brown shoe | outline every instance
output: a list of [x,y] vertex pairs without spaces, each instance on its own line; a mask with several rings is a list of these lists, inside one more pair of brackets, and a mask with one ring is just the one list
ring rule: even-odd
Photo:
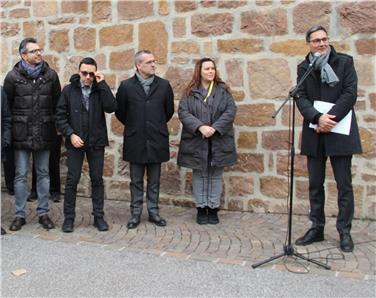
[[22,226],[26,224],[25,218],[20,217],[16,217],[11,224],[9,229],[12,231],[16,231],[20,230]]
[[52,229],[54,228],[54,224],[51,220],[47,214],[45,214],[39,217],[39,223],[44,227],[42,228],[48,229],[46,230]]

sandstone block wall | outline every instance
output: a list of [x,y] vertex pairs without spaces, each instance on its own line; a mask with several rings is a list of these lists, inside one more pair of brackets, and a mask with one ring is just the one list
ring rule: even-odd
[[[225,171],[222,207],[227,209],[260,212],[286,212],[286,199],[288,192],[288,158],[289,110],[286,105],[275,120],[270,117],[279,106],[296,80],[296,67],[308,51],[304,39],[304,32],[313,24],[321,23],[328,28],[331,41],[339,51],[345,51],[354,57],[359,79],[359,94],[356,109],[364,153],[353,158],[353,181],[356,200],[356,217],[376,219],[376,141],[375,128],[376,92],[375,87],[376,1],[239,0],[235,1],[209,0],[178,1],[166,0],[143,1],[97,0],[55,0],[44,1],[30,0],[1,0],[1,81],[18,59],[18,44],[23,37],[35,36],[45,50],[45,58],[58,73],[63,84],[67,83],[71,75],[76,72],[79,60],[86,56],[94,56],[114,93],[122,80],[134,75],[133,56],[138,49],[145,48],[152,50],[158,61],[158,74],[170,80],[175,92],[177,108],[183,88],[190,78],[195,60],[205,56],[213,57],[218,63],[220,74],[230,85],[237,102],[238,111],[235,123],[239,163]],[[171,146],[171,160],[163,165],[161,192],[161,203],[194,206],[191,187],[191,171],[177,167],[176,162],[181,127],[176,114],[169,123]],[[106,152],[106,162],[104,172],[107,199],[129,200],[129,167],[121,158],[123,128],[113,115],[107,115],[110,145]],[[308,210],[307,174],[305,157],[297,155],[295,162],[294,212],[306,214]],[[328,215],[336,215],[336,185],[328,162],[328,178],[326,182]],[[90,196],[88,169],[86,163],[79,188],[80,195]],[[297,114],[296,144],[300,139],[301,115]],[[63,182],[66,172],[64,155],[61,162]]]

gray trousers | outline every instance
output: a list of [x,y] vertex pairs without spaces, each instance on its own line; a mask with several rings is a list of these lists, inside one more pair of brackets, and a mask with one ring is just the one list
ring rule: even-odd
[[130,184],[131,198],[131,203],[130,207],[132,215],[141,216],[143,207],[144,183],[144,175],[146,170],[147,178],[147,189],[146,193],[147,201],[147,207],[149,215],[158,215],[159,213],[158,201],[159,201],[160,178],[161,170],[161,163],[154,163],[144,164],[130,163],[130,176],[131,180]]
[[222,191],[222,185],[223,167],[213,167],[209,166],[207,170],[205,171],[193,169],[193,173],[192,182],[193,192],[195,199],[196,203],[196,207],[201,208],[205,207],[214,208],[218,208],[220,205],[220,199]]

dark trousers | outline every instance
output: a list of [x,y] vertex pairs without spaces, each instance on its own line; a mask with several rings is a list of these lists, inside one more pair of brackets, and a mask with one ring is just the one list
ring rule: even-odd
[[[50,149],[49,165],[50,185],[50,193],[61,193],[60,167],[61,147],[62,141],[62,137],[61,135],[57,135],[55,139],[53,144]],[[32,181],[32,191],[36,191],[36,174],[34,164],[33,162]]]
[[147,177],[147,189],[146,193],[147,201],[147,207],[149,215],[158,215],[159,213],[158,201],[159,201],[160,178],[161,170],[161,163],[154,163],[144,164],[130,163],[130,176],[131,180],[130,184],[131,198],[131,203],[130,207],[132,215],[136,215],[140,216],[142,212],[143,204],[144,182],[144,175],[146,169]]
[[5,182],[7,190],[13,192],[14,190],[15,167],[14,155],[14,151],[12,147],[5,149],[5,161],[3,161],[4,177]]
[[[352,185],[351,164],[352,156],[331,156],[330,160],[337,185],[338,195],[338,213],[336,225],[337,231],[341,234],[350,233],[354,210],[354,198]],[[309,217],[312,222],[312,227],[322,231],[324,230],[325,220],[324,206],[325,204],[325,192],[324,188],[325,174],[325,170],[327,157],[308,157],[309,189],[310,209],[310,213]]]
[[68,169],[65,189],[64,202],[64,214],[65,218],[75,219],[75,211],[77,187],[80,179],[83,162],[86,153],[88,163],[92,189],[92,193],[93,215],[99,217],[103,217],[104,213],[103,209],[104,205],[104,190],[103,179],[104,153],[104,147],[93,149],[92,148],[86,149],[69,148],[67,151],[67,165]]

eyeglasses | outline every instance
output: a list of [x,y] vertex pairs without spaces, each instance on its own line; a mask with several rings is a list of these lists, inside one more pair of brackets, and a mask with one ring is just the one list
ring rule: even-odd
[[323,37],[325,38],[319,39],[310,40],[310,42],[316,45],[320,44],[321,42],[326,43],[330,40],[329,39],[328,37]]
[[152,64],[156,64],[158,62],[155,60],[151,60],[144,63],[148,65]]
[[44,49],[36,49],[28,51],[27,52],[27,53],[34,54],[38,52],[41,54],[44,52]]
[[95,76],[95,73],[94,72],[80,71],[81,74],[85,77],[87,77],[89,75],[91,78]]

